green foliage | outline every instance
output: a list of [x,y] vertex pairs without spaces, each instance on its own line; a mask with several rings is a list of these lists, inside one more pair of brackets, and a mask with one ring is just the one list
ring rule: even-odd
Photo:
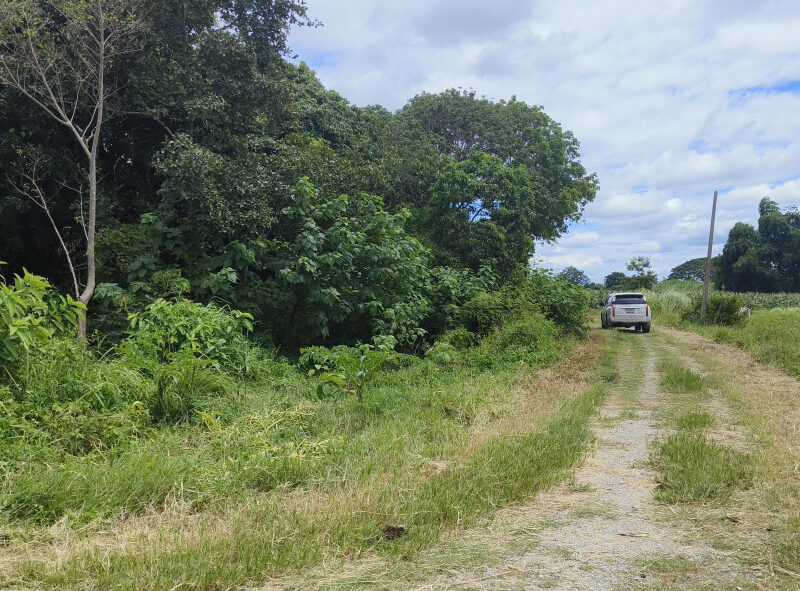
[[450,343],[443,341],[437,341],[425,351],[425,358],[430,360],[437,365],[444,366],[451,364],[457,359],[457,353],[458,349]]
[[517,307],[524,308],[531,306],[540,311],[566,333],[581,337],[585,336],[588,331],[589,311],[595,301],[595,296],[592,291],[580,286],[573,284],[562,278],[554,277],[549,271],[539,270],[533,270],[517,282],[514,286],[509,288],[511,293],[517,298]]
[[157,363],[167,362],[185,353],[223,367],[244,369],[242,355],[244,334],[253,330],[253,317],[249,314],[235,310],[225,310],[212,304],[204,305],[187,300],[169,301],[158,299],[140,312],[131,313],[129,317],[131,331],[129,339],[120,347],[124,354],[143,354]]
[[740,222],[734,225],[729,233],[727,242],[720,257],[718,279],[721,286],[730,291],[756,291],[763,292],[800,291],[800,213],[794,208],[781,213],[774,201],[764,196],[760,203],[758,229]]
[[616,271],[606,276],[604,282],[604,286],[608,289],[623,288],[627,277],[624,273]]
[[680,502],[703,501],[728,497],[736,488],[748,488],[753,482],[753,467],[749,455],[709,440],[702,434],[681,432],[670,436],[660,444],[652,460],[657,469],[661,472],[661,484],[656,492],[656,497],[662,501],[672,503]]
[[648,257],[638,256],[631,259],[631,261],[626,265],[626,269],[630,271],[634,271],[636,274],[626,278],[623,283],[627,289],[636,289],[638,290],[650,288],[657,282],[657,277],[651,268],[651,263]]
[[588,276],[581,270],[573,266],[568,266],[561,271],[558,276],[575,285],[586,286],[590,283]]
[[740,297],[742,304],[752,310],[761,310],[779,308],[800,308],[800,293],[758,293],[744,292],[736,294]]
[[422,230],[438,262],[445,265],[469,268],[476,272],[484,265],[488,265],[500,276],[507,278],[516,267],[526,264],[533,252],[535,213],[535,186],[526,166],[505,166],[500,158],[476,151],[462,161],[450,161],[439,171],[432,185],[428,202],[415,217],[415,225]]
[[405,232],[406,212],[391,214],[385,211],[380,197],[363,195],[353,200],[344,195],[330,199],[317,190],[305,179],[297,184],[294,203],[282,212],[287,224],[294,228],[293,239],[279,247],[280,262],[275,265],[277,272],[272,285],[275,296],[270,322],[276,335],[292,335],[291,346],[324,341],[369,341],[374,335],[392,335],[402,344],[413,344],[424,332],[420,325],[428,310],[428,304],[423,290],[428,268],[428,253],[419,242]]
[[[597,189],[596,175],[588,174],[578,159],[578,142],[571,132],[564,130],[538,107],[529,105],[516,99],[496,102],[477,97],[475,93],[451,89],[438,94],[423,93],[411,99],[398,115],[401,120],[410,123],[408,130],[432,141],[436,151],[446,158],[444,177],[458,182],[482,203],[497,205],[504,213],[498,217],[490,210],[485,212],[502,232],[496,234],[501,243],[515,234],[521,237],[527,232],[531,238],[553,240],[566,231],[568,221],[580,219],[584,206],[594,199]],[[405,155],[403,160],[430,158],[428,143],[418,141],[411,147],[412,155]],[[507,243],[512,253],[524,251],[525,245],[509,239]],[[446,189],[439,193],[454,203],[460,202],[456,194]],[[486,199],[484,189],[495,188],[499,197]],[[515,199],[510,188],[515,184],[521,189],[519,202]],[[419,201],[405,201],[414,205],[428,203],[424,194]],[[481,182],[479,171],[487,171],[486,183]],[[502,163],[507,170],[499,172],[496,163]],[[527,260],[514,258],[514,262],[527,264]],[[514,226],[515,215],[520,227]],[[536,197],[531,201],[530,190]],[[465,164],[456,167],[452,162]]]
[[325,397],[334,391],[354,395],[362,402],[364,388],[374,379],[377,374],[388,362],[393,361],[398,357],[389,347],[377,347],[367,344],[363,344],[356,347],[338,346],[331,349],[320,347],[314,347],[301,350],[300,365],[313,365],[309,371],[309,376],[319,373],[319,383],[317,389],[318,396]]
[[9,284],[0,276],[0,366],[18,363],[26,359],[32,348],[45,343],[55,336],[65,334],[76,329],[78,314],[85,313],[86,306],[68,296],[55,295],[44,278],[31,274],[25,270],[22,276],[15,274],[13,284]]
[[[732,325],[740,324],[745,320],[745,316],[739,313],[742,307],[742,301],[738,294],[728,294],[720,292],[708,293],[706,315],[702,322],[711,324]],[[692,300],[692,305],[684,315],[684,321],[701,322],[700,315],[702,304],[702,295],[695,295]]]
[[449,344],[458,350],[465,350],[477,343],[478,335],[463,328],[457,328],[446,332],[441,335],[441,342]]
[[215,232],[203,232],[196,237],[196,243],[204,249],[210,246],[221,246],[235,239],[245,241],[265,234],[275,220],[271,205],[273,198],[271,185],[275,182],[274,174],[264,159],[252,156],[226,157],[194,142],[190,136],[180,135],[167,143],[154,157],[153,163],[156,170],[164,179],[160,189],[162,219],[168,223],[191,216],[197,228],[214,228]]
[[[704,281],[705,271],[706,257],[700,257],[694,259],[688,260],[672,269],[668,277],[669,280],[677,280]],[[712,257],[712,262],[710,276],[710,281],[715,281],[717,270],[720,260],[720,256]]]
[[527,311],[509,317],[502,327],[497,329],[482,341],[480,346],[469,352],[469,361],[480,367],[492,367],[505,364],[513,364],[544,365],[554,360],[560,352],[557,327],[540,313]]
[[[477,275],[469,270],[449,267],[435,267],[430,270],[425,283],[425,296],[429,303],[429,311],[422,325],[428,334],[435,336],[462,324],[470,324],[478,328],[482,323],[491,322],[485,312],[478,311],[482,299],[492,292],[496,291],[497,279],[488,267],[481,267]],[[467,302],[471,302],[469,312],[463,311]]]
[[480,292],[463,304],[455,313],[455,322],[470,332],[481,335],[486,335],[493,329],[501,324],[506,315],[511,311],[512,301],[503,292]]

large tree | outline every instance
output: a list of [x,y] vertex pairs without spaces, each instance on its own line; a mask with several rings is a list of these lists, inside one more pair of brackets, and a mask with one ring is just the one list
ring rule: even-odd
[[466,160],[476,151],[498,158],[506,167],[526,166],[530,175],[532,188],[535,192],[535,203],[528,221],[531,225],[530,235],[537,239],[554,240],[566,231],[568,222],[580,219],[585,205],[594,199],[597,189],[597,175],[587,173],[579,159],[579,142],[570,131],[565,130],[545,113],[541,107],[531,106],[514,98],[497,102],[477,97],[475,93],[453,89],[437,94],[422,94],[415,97],[401,110],[400,117],[412,120],[426,133],[441,154],[458,162]]
[[[669,274],[668,279],[703,281],[705,271],[706,257],[700,257],[688,260],[673,268]],[[712,258],[711,277],[712,282],[716,277],[716,268],[719,262],[719,256]]]
[[590,280],[586,274],[581,270],[573,266],[568,266],[561,271],[558,276],[575,285],[586,286],[590,284]]
[[767,292],[800,290],[800,215],[795,208],[781,212],[776,203],[765,196],[760,202],[758,229],[739,221],[730,231],[719,262],[718,280],[723,288],[733,291],[750,291]]

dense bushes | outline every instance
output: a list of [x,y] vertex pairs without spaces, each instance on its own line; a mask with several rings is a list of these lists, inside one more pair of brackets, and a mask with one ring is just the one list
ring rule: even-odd
[[159,298],[140,312],[130,314],[130,338],[121,346],[121,351],[131,354],[133,349],[143,351],[145,355],[159,362],[171,361],[177,355],[187,352],[194,356],[227,368],[242,367],[241,353],[244,348],[244,333],[253,331],[252,315],[235,310],[225,310],[213,304],[203,305],[187,300],[167,301]]
[[[231,485],[264,488],[301,481],[316,471],[331,448],[328,432],[309,425],[319,420],[310,409],[295,420],[286,408],[302,407],[354,405],[360,421],[369,421],[369,412],[382,413],[392,404],[378,393],[398,375],[413,376],[417,386],[451,372],[472,372],[550,363],[561,353],[564,335],[583,333],[587,297],[581,289],[542,271],[523,275],[499,290],[490,274],[437,268],[418,291],[427,299],[430,328],[413,355],[396,351],[398,340],[393,334],[375,336],[372,343],[305,348],[296,363],[277,359],[246,337],[253,327],[251,315],[212,304],[204,305],[185,299],[158,299],[129,313],[128,335],[104,353],[70,335],[71,321],[56,323],[58,316],[75,308],[69,302],[46,292],[46,282],[34,276],[19,278],[15,288],[6,286],[5,296],[15,303],[31,285],[33,318],[42,325],[41,337],[29,343],[25,363],[8,366],[0,379],[0,481],[7,483],[0,493],[0,510],[15,518],[51,521],[70,511],[81,511],[84,519],[112,508],[136,511],[173,493],[177,482],[197,488],[191,495],[196,504]],[[207,448],[203,453],[218,456],[218,469],[192,467],[185,446],[190,433],[192,441]],[[161,443],[182,448],[157,469],[152,466]],[[142,482],[126,482],[138,470],[149,471]],[[409,327],[424,332],[419,323]]]

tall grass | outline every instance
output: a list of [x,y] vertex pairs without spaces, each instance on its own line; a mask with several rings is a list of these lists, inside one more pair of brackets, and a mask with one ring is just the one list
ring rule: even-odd
[[[59,363],[58,347],[25,383],[37,390],[42,409],[35,412],[9,388],[1,389],[0,421],[27,421],[25,429],[2,441],[15,444],[3,447],[0,527],[7,532],[45,532],[40,526],[60,522],[78,542],[56,561],[29,560],[0,578],[0,585],[145,589],[170,589],[182,581],[195,588],[225,588],[336,556],[356,555],[365,551],[411,553],[438,536],[443,529],[475,522],[499,506],[523,500],[562,477],[582,454],[590,438],[588,420],[612,383],[606,380],[575,395],[565,395],[556,381],[529,389],[533,368],[554,362],[565,349],[551,323],[534,315],[519,317],[475,347],[425,359],[403,357],[373,377],[360,398],[340,391],[320,393],[318,379],[290,363],[263,355],[251,355],[245,375],[236,375],[179,358],[158,365],[178,364],[162,388],[149,364],[127,367],[128,357],[97,358],[81,348],[63,350],[75,363]],[[57,425],[70,424],[61,413],[65,410],[79,433],[84,421],[120,414],[129,422],[116,438],[99,433],[73,452],[64,447]],[[602,340],[570,362],[570,372],[610,375],[616,358]],[[78,384],[96,371],[112,389],[116,372],[123,372],[118,391],[101,389],[73,407],[60,399],[60,384]],[[205,376],[185,402],[158,400],[184,377],[184,370]],[[98,550],[81,532],[121,532],[119,542]],[[141,514],[164,525],[130,531]],[[168,403],[181,412],[153,412]]]
[[734,344],[748,352],[758,361],[775,365],[787,372],[800,377],[800,308],[753,311],[749,321],[742,326],[734,327],[697,327],[697,331],[719,342]]
[[[186,529],[140,541],[121,554],[101,555],[91,552],[74,556],[55,572],[36,564],[28,575],[49,585],[66,587],[88,578],[96,588],[135,589],[172,589],[180,581],[189,588],[210,589],[235,587],[254,577],[268,577],[320,561],[325,556],[355,556],[371,551],[408,556],[438,536],[444,528],[470,525],[500,506],[526,499],[557,480],[580,458],[591,435],[587,423],[604,396],[608,385],[590,387],[561,406],[542,427],[526,433],[506,434],[475,444],[467,444],[463,454],[445,455],[438,467],[422,470],[410,468],[400,449],[389,450],[384,440],[381,450],[364,465],[354,460],[342,466],[348,477],[339,479],[329,473],[325,477],[337,485],[293,492],[281,490],[223,514],[210,512]],[[381,439],[402,435],[397,429],[384,430]]]

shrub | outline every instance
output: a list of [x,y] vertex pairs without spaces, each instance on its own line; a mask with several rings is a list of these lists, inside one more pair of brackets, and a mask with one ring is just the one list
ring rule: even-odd
[[69,296],[54,295],[47,280],[24,271],[23,276],[15,275],[13,285],[8,284],[0,276],[0,366],[14,364],[25,358],[32,348],[47,342],[54,336],[72,331],[77,325],[78,314],[86,309],[84,304],[74,300]]
[[458,328],[447,332],[442,335],[440,340],[445,343],[452,345],[456,350],[465,350],[477,343],[477,335],[463,328]]
[[517,300],[516,308],[534,308],[539,310],[565,332],[581,337],[585,336],[588,330],[589,310],[594,301],[594,295],[592,291],[580,286],[572,284],[561,278],[553,276],[549,271],[541,270],[534,270],[511,289]]
[[455,320],[460,326],[473,333],[484,335],[489,333],[493,329],[501,324],[506,314],[512,307],[510,299],[503,292],[489,292],[483,291],[478,293],[455,311]]
[[251,331],[253,317],[249,314],[235,310],[224,309],[212,304],[204,305],[188,300],[178,300],[174,302],[158,299],[143,310],[129,315],[130,325],[129,337],[120,347],[120,352],[136,357],[141,353],[159,363],[169,362],[173,357],[186,351],[197,357],[210,361],[212,365],[228,369],[245,370],[246,352],[247,346],[243,336],[246,331]]
[[[736,294],[715,292],[708,295],[706,315],[702,322],[709,324],[736,325],[742,323],[744,318],[739,312],[742,306],[741,298]],[[702,295],[697,295],[693,298],[691,308],[685,313],[683,319],[689,321],[700,322],[700,316],[702,301]]]
[[338,346],[331,349],[323,347],[314,347],[302,349],[299,362],[301,366],[309,367],[309,375],[319,374],[319,381],[317,392],[318,396],[325,397],[336,391],[356,395],[361,402],[363,395],[363,391],[365,387],[385,365],[397,356],[395,352],[387,348],[378,348],[367,344],[363,344],[356,347]]
[[425,358],[430,360],[437,365],[448,365],[454,362],[457,356],[455,347],[448,343],[443,341],[436,341],[425,353]]
[[558,337],[558,331],[553,322],[545,318],[540,312],[527,312],[517,317],[507,320],[502,329],[496,331],[483,340],[480,347],[473,350],[471,360],[482,367],[490,367],[495,365],[512,363],[545,364],[556,358],[559,352]]
[[429,304],[428,314],[423,323],[423,327],[428,334],[436,336],[456,326],[461,321],[456,318],[462,306],[480,294],[494,291],[496,286],[496,279],[488,267],[482,267],[476,275],[470,269],[462,269],[450,267],[434,267],[429,271],[425,286],[425,296]]

